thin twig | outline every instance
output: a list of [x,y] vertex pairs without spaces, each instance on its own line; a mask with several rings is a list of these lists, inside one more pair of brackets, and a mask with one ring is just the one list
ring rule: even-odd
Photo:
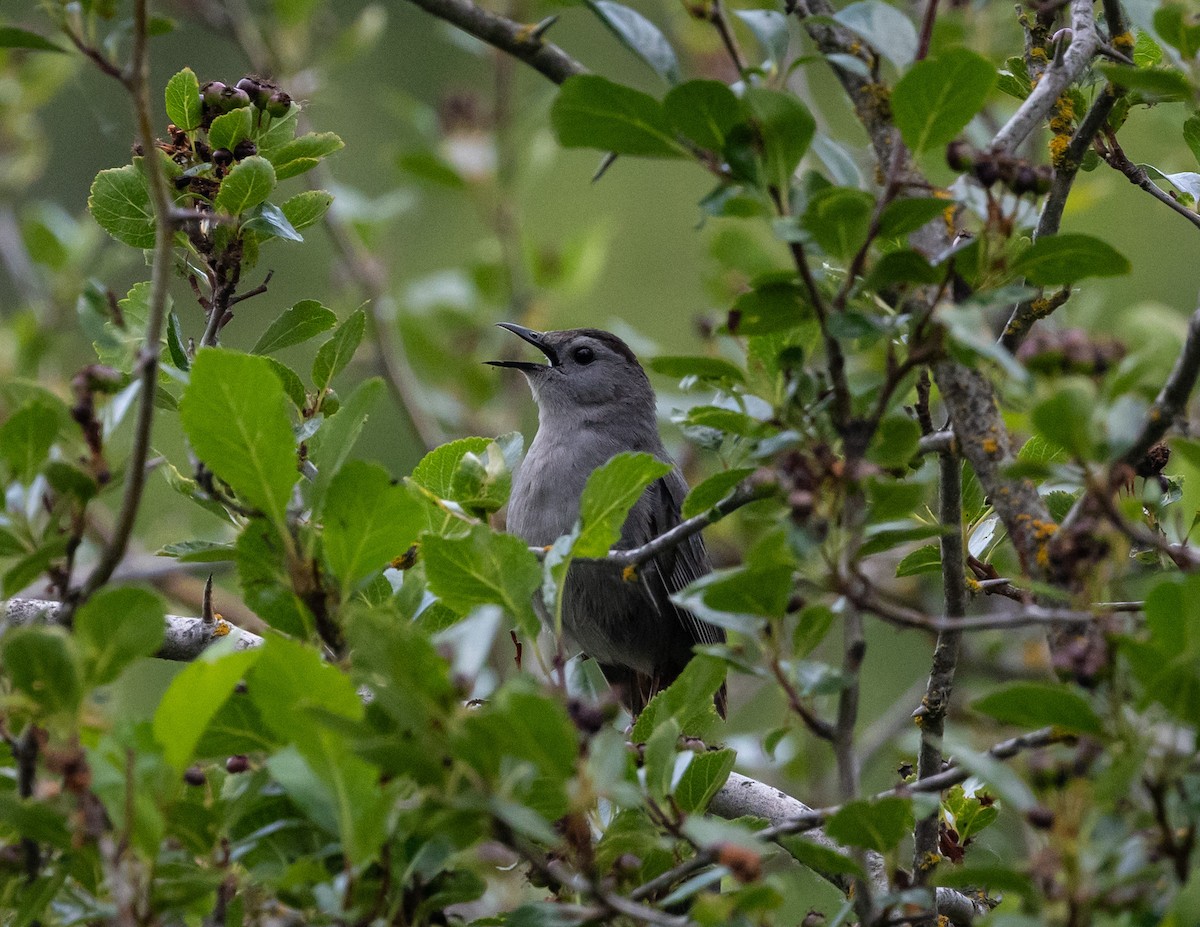
[[[916,716],[922,732],[918,756],[917,779],[922,780],[940,772],[943,760],[941,745],[957,664],[962,631],[957,628],[948,628],[939,632],[925,694]],[[940,541],[944,605],[947,620],[959,619],[965,614],[967,598],[964,572],[961,487],[961,462],[957,455],[945,452],[939,459],[939,518],[943,531]],[[925,884],[938,862],[940,811],[936,811],[918,821],[914,831],[914,877],[919,884]]]
[[723,500],[707,511],[686,520],[641,546],[625,550],[612,550],[604,559],[622,568],[638,567],[664,552],[673,548],[702,530],[742,507],[756,501],[767,498],[777,492],[776,487],[770,484],[743,483]]
[[1186,219],[1200,229],[1200,215],[1189,208],[1165,192],[1152,181],[1145,169],[1128,158],[1114,137],[1110,135],[1106,141],[1106,150],[1102,155],[1103,159],[1112,167],[1124,174],[1128,180]]
[[74,610],[107,582],[123,557],[131,537],[143,494],[156,400],[160,354],[175,229],[169,217],[171,203],[155,143],[149,87],[150,72],[148,46],[148,0],[137,0],[134,5],[133,41],[127,85],[131,95],[140,144],[144,153],[143,164],[155,218],[155,241],[152,260],[151,287],[145,334],[139,353],[141,393],[126,474],[124,494],[111,541],[104,549],[96,566],[80,588],[71,594],[66,604],[68,622]]
[[[721,0],[712,0],[710,5],[709,20],[717,31],[728,54],[739,76],[744,76],[749,67],[738,43],[730,21]],[[779,62],[781,68],[784,62]]]
[[533,26],[527,26],[486,11],[468,0],[410,0],[415,4],[434,16],[449,22],[463,31],[521,60],[555,83],[561,83],[571,76],[586,73],[587,69],[557,46],[540,40]]
[[1184,411],[1200,374],[1200,304],[1190,317],[1184,343],[1171,372],[1147,414],[1142,428],[1137,437],[1120,458],[1121,462],[1134,466],[1140,463],[1152,446],[1159,442]]

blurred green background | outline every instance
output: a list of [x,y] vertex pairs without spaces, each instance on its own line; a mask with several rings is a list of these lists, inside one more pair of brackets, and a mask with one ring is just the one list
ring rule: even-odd
[[[409,3],[281,2],[242,15],[240,41],[226,25],[204,25],[211,4],[179,1],[165,7],[176,27],[153,44],[153,85],[159,89],[182,66],[229,83],[254,70],[244,48],[264,40],[281,66],[272,75],[303,102],[312,128],[337,132],[347,146],[330,160],[336,215],[356,229],[386,272],[386,289],[419,383],[419,399],[450,436],[534,429],[534,410],[523,385],[480,363],[517,348],[492,323],[513,318],[542,329],[590,325],[619,331],[645,356],[729,349],[705,344],[704,327],[722,318],[744,278],[729,265],[787,266],[783,247],[732,219],[704,221],[698,202],[711,190],[710,178],[690,164],[621,158],[595,183],[596,155],[558,150],[547,119],[555,88],[545,79],[436,21]],[[75,55],[0,53],[0,378],[35,378],[65,396],[73,371],[94,359],[74,307],[88,279],[121,295],[147,271],[129,250],[108,240],[85,213],[88,190],[96,171],[128,162],[133,130],[123,91]],[[1087,285],[1050,324],[1092,326],[1138,347],[1158,341],[1175,345],[1200,288],[1200,242],[1193,229],[1106,167],[1081,176],[1069,203],[1063,230],[1085,230],[1110,242],[1133,261],[1132,275]],[[344,316],[365,299],[350,268],[319,225],[299,244],[273,244],[248,283],[274,270],[269,293],[242,304],[224,339],[230,347],[248,348],[271,318],[300,299],[316,298]],[[861,730],[866,744],[911,728],[906,716],[919,700],[930,643],[872,622]],[[500,9],[525,23],[560,15],[548,37],[593,70],[658,94],[664,90],[583,5],[516,3]],[[968,44],[999,62],[1022,43],[1011,3],[975,2],[944,12],[935,42]],[[846,146],[868,185],[874,178],[857,129],[825,64],[812,56],[789,78],[816,113],[823,133]],[[682,4],[634,2],[680,49],[686,75],[732,79],[710,28],[692,19]],[[1169,173],[1197,168],[1178,135],[1179,104],[1168,104],[1133,114],[1127,154]],[[219,523],[152,479],[137,534],[145,551],[183,536],[219,534]],[[356,452],[406,474],[426,450],[393,407],[378,410]],[[831,797],[826,750],[809,757],[804,741],[792,741],[779,752],[794,774],[810,774],[809,801]],[[783,718],[780,703],[735,690],[733,726],[764,728],[763,715]],[[184,281],[176,279],[171,290],[186,333],[198,339],[204,319]],[[899,756],[884,749],[885,762],[865,759],[867,789],[890,785]],[[171,424],[155,432],[155,448],[174,462],[186,462],[186,448]],[[972,125],[973,141],[982,145],[1016,104],[996,93],[990,125]],[[7,4],[5,19],[45,31],[32,5]],[[62,259],[30,264],[32,240],[54,240]],[[966,659],[964,672],[985,676],[995,654],[986,649]],[[659,381],[664,411],[687,401],[673,382]],[[954,177],[932,154],[924,165],[938,183]],[[350,380],[372,372],[371,352],[363,348]],[[792,56],[814,55],[793,22]],[[713,461],[689,452],[690,469],[702,473]],[[728,551],[721,526],[712,542],[719,555]],[[1044,136],[1034,142],[1029,154],[1044,162]],[[1196,511],[1194,479],[1183,511]],[[254,22],[278,23],[256,38]]]

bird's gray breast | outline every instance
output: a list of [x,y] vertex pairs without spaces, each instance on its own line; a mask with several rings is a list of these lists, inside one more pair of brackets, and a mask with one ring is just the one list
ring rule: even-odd
[[[620,567],[597,561],[577,561],[570,567],[563,593],[562,614],[564,630],[583,651],[600,663],[627,666],[649,675],[665,664],[676,663],[690,653],[690,641],[681,641],[677,616],[665,613],[640,581],[628,581]],[[618,453],[632,448],[597,434],[576,435],[571,443],[564,442],[540,429],[514,479],[508,516],[508,530],[536,546],[547,546],[574,527],[579,517],[580,497],[591,473]],[[643,496],[627,517],[618,546],[630,548],[649,540],[653,529],[649,523],[647,497]],[[554,626],[539,596],[535,598],[535,609],[547,625]],[[657,448],[638,448],[666,457],[661,445]]]

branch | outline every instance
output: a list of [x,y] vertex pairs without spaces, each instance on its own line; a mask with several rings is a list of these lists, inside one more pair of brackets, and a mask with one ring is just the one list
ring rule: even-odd
[[[235,642],[234,647],[239,650],[261,646],[264,641],[262,637],[237,627],[220,618],[208,623],[203,618],[165,615],[164,641],[156,656],[162,659],[184,662],[194,660],[213,643],[225,637],[232,636]],[[43,624],[62,625],[68,620],[63,603],[33,599],[0,600],[0,638],[11,628]]]
[[[921,731],[917,770],[918,781],[940,773],[943,760],[941,747],[945,721],[957,666],[962,629],[955,626],[939,632],[925,694],[915,716]],[[954,624],[965,615],[966,597],[961,491],[961,461],[954,453],[942,453],[939,462],[939,520],[944,531],[940,541],[944,600],[947,620]],[[940,811],[936,811],[917,822],[914,832],[914,856],[913,869],[917,882],[924,884],[935,868],[938,860]]]
[[[766,841],[803,833],[825,846],[840,850],[819,828],[831,817],[842,809],[842,805],[813,809],[773,787],[733,773],[709,805],[713,812],[730,819],[750,815],[768,820],[771,825],[757,832],[756,836]],[[718,861],[718,848],[708,847],[678,866],[635,889],[630,897],[641,900]],[[876,794],[874,800],[891,797],[907,797],[915,793],[935,793],[963,782],[974,773],[958,764],[940,773],[911,784],[906,783]],[[1047,746],[1073,739],[1059,729],[1048,727],[995,744],[985,754],[994,759],[1008,759],[1023,751]],[[974,919],[987,913],[988,906],[946,889],[937,889],[939,911],[957,924],[970,924]],[[876,873],[876,862],[872,859],[868,862],[872,873]]]
[[991,147],[994,152],[1012,153],[1047,116],[1062,93],[1081,75],[1096,53],[1099,43],[1094,17],[1094,0],[1071,0],[1071,44],[1064,55],[1047,69],[1028,97],[993,139]]
[[1183,413],[1200,374],[1200,304],[1189,319],[1186,337],[1180,353],[1169,376],[1147,414],[1141,431],[1127,451],[1121,456],[1120,461],[1134,467],[1143,460],[1150,448],[1161,440],[1172,425]]
[[148,47],[148,0],[137,0],[134,6],[133,44],[129,71],[126,83],[132,99],[139,140],[143,153],[143,164],[155,219],[155,240],[152,259],[151,286],[145,333],[139,356],[141,390],[122,503],[110,543],[105,546],[95,567],[82,586],[70,593],[65,609],[64,620],[69,623],[72,612],[107,582],[125,554],[140,506],[147,473],[146,466],[155,411],[161,341],[164,324],[169,276],[171,269],[175,227],[171,217],[171,202],[159,157],[153,125],[149,86],[150,69]]
[[571,76],[586,73],[587,69],[557,46],[543,41],[537,35],[534,28],[486,11],[468,0],[410,0],[427,12],[448,22],[484,42],[521,60],[555,83],[561,83]]
[[1056,526],[1035,486],[1029,479],[1015,479],[1006,475],[1006,470],[1014,461],[1009,433],[1000,415],[992,386],[979,371],[946,359],[934,365],[934,376],[947,409],[961,452],[970,463],[1007,530],[1026,574],[1041,578],[1047,575],[1048,560],[1046,542]]
[[1103,155],[1105,161],[1112,167],[1124,174],[1129,181],[1140,188],[1199,228],[1200,228],[1200,215],[1190,209],[1161,189],[1151,180],[1147,172],[1139,165],[1131,161],[1125,154],[1114,138],[1110,137],[1108,141],[1109,150]]
[[641,546],[625,550],[613,550],[603,559],[623,568],[639,567],[665,551],[672,549],[710,525],[720,520],[740,508],[755,501],[767,498],[777,492],[777,487],[769,483],[747,483],[742,484],[727,497],[707,511],[686,520]]

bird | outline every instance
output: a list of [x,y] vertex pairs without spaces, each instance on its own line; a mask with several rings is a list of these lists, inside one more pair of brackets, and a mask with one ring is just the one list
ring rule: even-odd
[[[542,351],[547,363],[504,360],[487,363],[520,371],[528,382],[538,409],[538,430],[514,476],[507,515],[507,530],[534,546],[545,547],[572,530],[579,516],[581,495],[592,472],[622,452],[646,452],[673,468],[651,484],[628,512],[616,549],[637,548],[680,523],[687,483],[663,445],[657,426],[655,393],[633,350],[616,334],[593,328],[543,332],[505,321],[498,325]],[[694,645],[724,643],[725,632],[672,601],[672,595],[713,569],[702,539],[697,533],[642,565],[631,578],[618,565],[600,560],[578,560],[569,566],[561,601],[562,627],[583,653],[595,661],[624,706],[636,718],[654,695],[675,681],[692,657]],[[723,684],[713,698],[721,718],[726,715],[726,692]],[[540,596],[533,603],[544,624],[553,627]]]

